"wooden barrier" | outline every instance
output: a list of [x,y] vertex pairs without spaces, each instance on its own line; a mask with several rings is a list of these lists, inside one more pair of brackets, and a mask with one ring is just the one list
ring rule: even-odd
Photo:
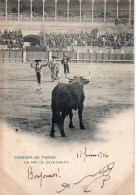
[[52,59],[52,55],[57,57],[56,59],[57,61],[61,61],[64,56],[64,54],[68,55],[70,58],[70,62],[76,62],[89,63],[93,62],[96,63],[109,62],[128,63],[134,63],[134,54],[124,53],[98,53],[94,52],[90,53],[88,52],[84,53],[78,52],[53,52],[35,51],[17,50],[0,50],[0,61],[5,61],[24,62],[24,63],[28,61],[28,60],[32,60],[39,59],[46,60],[48,61]]

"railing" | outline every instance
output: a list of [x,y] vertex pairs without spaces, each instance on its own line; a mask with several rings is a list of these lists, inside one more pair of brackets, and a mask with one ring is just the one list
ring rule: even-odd
[[[10,14],[12,15],[8,15],[7,18],[8,21],[31,21],[31,19],[30,15],[23,15],[19,16],[19,19],[16,15]],[[55,21],[55,17],[51,17],[45,16],[44,19],[45,22],[68,22],[68,21],[67,17],[60,17],[58,15]],[[80,18],[79,16],[77,17],[71,17],[69,18],[69,22],[71,23],[75,22],[80,23]],[[101,17],[94,17],[93,22],[99,23],[103,23],[104,22],[104,18],[103,17],[99,18]],[[33,16],[32,19],[32,21],[42,22],[43,21],[43,17],[41,16]],[[90,22],[90,23],[92,22],[92,18],[90,17],[82,17],[81,20],[81,22]],[[105,22],[115,23],[115,19],[117,18],[108,18],[108,16],[105,20]],[[127,24],[128,20],[128,17],[127,19],[125,18],[119,18],[118,21],[119,19],[119,24],[120,24],[124,23],[120,21],[126,21]],[[6,19],[6,17],[4,16],[0,16],[0,20],[3,21],[7,20]]]

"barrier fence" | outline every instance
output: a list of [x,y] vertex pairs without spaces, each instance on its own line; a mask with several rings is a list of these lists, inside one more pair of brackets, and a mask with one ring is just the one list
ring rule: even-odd
[[88,63],[93,62],[97,63],[98,62],[117,62],[124,63],[122,62],[130,63],[134,63],[134,54],[124,53],[99,53],[95,52],[91,53],[87,52],[86,53],[80,52],[82,53],[74,52],[63,52],[39,51],[35,51],[17,50],[0,50],[0,61],[6,62],[4,61],[13,62],[24,62],[24,63],[30,60],[40,59],[50,61],[52,56],[56,56],[56,60],[61,61],[64,56],[64,54],[69,56],[71,62],[80,62],[84,63],[84,62]]
[[16,61],[23,62],[23,50],[0,50],[0,61],[13,61],[18,62]]

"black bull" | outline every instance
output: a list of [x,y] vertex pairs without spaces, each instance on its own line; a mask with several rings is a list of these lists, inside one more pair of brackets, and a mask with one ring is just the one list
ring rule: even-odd
[[64,137],[66,136],[64,130],[64,121],[66,116],[69,115],[70,120],[69,124],[69,128],[74,128],[72,121],[73,113],[72,114],[72,109],[77,110],[78,108],[78,112],[80,129],[84,129],[84,126],[82,121],[82,117],[83,105],[85,97],[83,87],[83,85],[89,83],[89,79],[84,79],[81,77],[77,77],[73,79],[70,79],[69,84],[64,83],[60,83],[53,89],[52,94],[52,102],[51,106],[52,110],[52,125],[50,137],[55,137],[54,132],[54,124],[57,123],[62,137]]

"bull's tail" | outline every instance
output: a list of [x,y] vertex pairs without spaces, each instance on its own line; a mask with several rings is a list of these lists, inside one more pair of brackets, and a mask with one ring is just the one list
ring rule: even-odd
[[51,106],[52,112],[53,122],[59,125],[60,121],[60,114],[59,101],[58,86],[58,84],[54,89],[52,93],[52,102]]
[[60,120],[60,112],[56,111],[54,112],[53,113],[53,117],[52,115],[54,123],[58,124],[59,126]]

